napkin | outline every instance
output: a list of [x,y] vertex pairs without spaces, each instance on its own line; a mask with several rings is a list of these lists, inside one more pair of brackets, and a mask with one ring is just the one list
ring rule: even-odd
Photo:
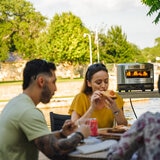
[[96,137],[89,136],[89,137],[84,139],[84,143],[87,144],[93,144],[102,142],[102,140]]
[[109,139],[111,140],[105,140],[105,141],[93,144],[88,145],[90,144],[85,144],[81,146],[79,146],[76,148],[79,152],[83,154],[87,154],[96,152],[106,150],[113,146],[114,144],[115,146],[118,142],[115,140]]

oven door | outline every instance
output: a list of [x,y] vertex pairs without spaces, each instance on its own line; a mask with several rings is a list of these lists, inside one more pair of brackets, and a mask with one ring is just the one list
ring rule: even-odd
[[145,83],[153,83],[153,78],[151,78],[151,72],[150,70],[140,69],[126,69],[124,75],[125,76],[124,81],[125,84],[135,84],[140,83],[138,84]]

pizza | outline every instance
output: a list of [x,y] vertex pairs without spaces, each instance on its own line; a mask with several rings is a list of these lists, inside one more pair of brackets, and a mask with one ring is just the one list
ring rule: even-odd
[[115,99],[117,98],[116,93],[112,90],[106,90],[108,91],[104,91],[102,92],[103,96],[107,96],[112,98]]
[[108,128],[107,131],[109,133],[123,133],[127,131],[130,127],[130,126],[129,126],[120,125],[116,126],[112,128]]

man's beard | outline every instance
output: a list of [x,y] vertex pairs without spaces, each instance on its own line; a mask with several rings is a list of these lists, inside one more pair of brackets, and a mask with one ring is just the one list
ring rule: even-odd
[[40,101],[45,104],[50,102],[50,100],[52,96],[51,92],[48,86],[45,84],[43,87],[43,89],[41,95]]

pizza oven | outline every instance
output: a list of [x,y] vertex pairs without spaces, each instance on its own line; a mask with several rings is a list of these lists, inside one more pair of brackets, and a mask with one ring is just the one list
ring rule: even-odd
[[153,64],[149,63],[125,63],[123,64],[117,64],[117,89],[120,93],[123,90],[127,92],[130,90],[143,90],[141,91],[149,90],[153,91],[154,87],[154,68]]

